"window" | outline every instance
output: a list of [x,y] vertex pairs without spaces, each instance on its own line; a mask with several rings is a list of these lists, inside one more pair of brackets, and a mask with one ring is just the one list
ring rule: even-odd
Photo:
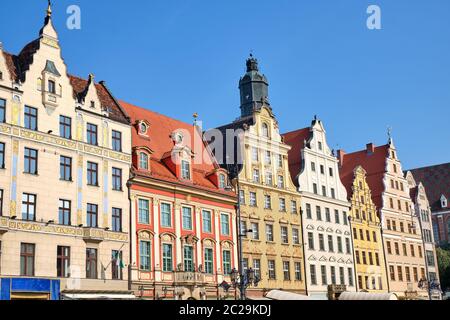
[[322,207],[316,206],[316,217],[318,221],[322,221],[321,208]]
[[59,200],[59,224],[62,225],[67,225],[67,226],[71,225],[71,201],[65,200]]
[[357,250],[355,250],[355,252],[356,260],[357,264],[361,264],[360,255],[359,251]]
[[335,220],[336,224],[340,224],[340,218],[339,211],[337,210],[335,210]]
[[[0,123],[5,123],[6,119],[6,100],[2,99],[0,99]],[[0,79],[1,81],[1,77]]]
[[386,242],[388,254],[392,254],[392,251],[391,242],[389,241]]
[[113,190],[118,191],[122,191],[122,169],[116,168],[112,168],[112,181],[113,187],[112,185]]
[[226,182],[226,178],[225,175],[221,174],[219,174],[219,188],[221,189],[225,189],[227,184]]
[[268,260],[268,274],[269,280],[276,280],[275,262],[275,260]]
[[[223,250],[223,255],[222,253],[223,259],[223,271],[224,275],[230,275],[231,273],[231,251],[227,250]],[[255,277],[257,272],[256,268],[254,268],[255,272]],[[258,260],[254,260],[254,262],[256,261]]]
[[365,251],[362,251],[362,264],[367,265],[367,256]]
[[255,240],[259,240],[260,236],[259,235],[259,224],[257,223],[251,223],[252,235],[252,239]]
[[345,285],[345,271],[344,267],[340,267],[339,269],[340,273],[340,283],[341,285]]
[[0,143],[0,169],[4,169],[5,167],[5,145],[4,143]]
[[318,194],[318,188],[316,183],[313,183],[313,192],[314,194]]
[[273,225],[269,224],[266,224],[266,239],[268,242],[272,242],[274,241],[273,232]]
[[342,237],[338,236],[337,239],[338,254],[339,253],[343,253],[343,248]]
[[277,155],[277,166],[278,168],[282,168],[283,166],[283,156],[281,155]]
[[325,214],[326,222],[331,222],[330,208],[329,210],[329,208],[325,208]]
[[98,226],[98,206],[94,204],[87,204],[87,227],[92,228],[97,228]]
[[333,237],[330,235],[328,235],[328,244],[329,252],[334,252],[334,248]]
[[288,244],[289,242],[288,228],[285,226],[281,226],[281,240],[283,244]]
[[314,162],[311,162],[311,170],[312,172],[316,172],[316,167]]
[[97,125],[92,124],[88,123],[87,126],[87,143],[91,145],[98,145],[98,132]]
[[403,275],[402,268],[403,267],[399,266],[397,268],[398,273],[398,277],[399,281],[403,281]]
[[90,106],[91,108],[95,108],[95,101],[90,101]]
[[306,204],[306,214],[308,219],[312,219],[312,215],[311,206],[310,204]]
[[396,281],[395,272],[394,266],[389,266],[390,274],[390,280],[392,281]]
[[148,170],[148,157],[146,153],[142,152],[139,155],[139,168],[144,170]]
[[122,251],[114,250],[112,250],[111,268],[112,272],[112,280],[123,280],[123,274],[122,270],[123,268],[122,255]]
[[204,251],[204,272],[207,274],[213,274],[214,272],[213,253],[213,249],[211,248],[205,248]]
[[258,162],[259,160],[259,156],[258,149],[253,147],[252,150],[252,158],[253,162]]
[[37,131],[38,129],[38,110],[35,108],[27,106],[25,106],[24,113],[24,125],[26,129]]
[[291,200],[291,213],[296,214],[297,212],[297,202],[293,200]]
[[329,176],[332,177],[334,176],[333,168],[329,168]]
[[311,284],[313,285],[317,285],[317,284],[316,267],[314,265],[310,265],[310,270]]
[[60,137],[67,139],[71,139],[72,138],[71,127],[71,118],[64,116],[61,115],[59,119],[61,119],[59,121]]
[[415,257],[415,250],[414,245],[410,245],[411,255],[413,257]]
[[278,176],[277,187],[281,189],[284,188],[284,177],[281,175]]
[[241,231],[240,236],[244,238],[248,238],[248,233],[247,222],[245,221],[241,221],[241,223],[240,228],[241,226],[240,233]]
[[241,205],[245,205],[246,201],[245,200],[245,192],[244,190],[240,190],[239,192],[240,202]]
[[145,271],[151,271],[151,243],[148,241],[140,241],[139,250],[139,266],[140,270]]
[[269,138],[269,128],[267,124],[265,123],[263,123],[262,126],[262,131],[263,137]]
[[36,221],[36,195],[24,193],[22,196],[22,220],[29,221]]
[[374,265],[373,255],[372,252],[368,252],[369,262],[370,265]]
[[400,255],[399,244],[398,243],[394,243],[396,255]]
[[193,230],[193,224],[192,213],[192,209],[188,207],[183,207],[182,210],[182,215],[183,223],[182,221],[183,229],[186,230]]
[[348,225],[348,217],[346,212],[343,212],[343,223],[344,225]]
[[314,250],[314,237],[313,233],[309,232],[308,235],[308,245],[310,250]]
[[322,194],[325,198],[327,195],[326,187],[324,186],[322,186]]
[[164,243],[163,246],[163,272],[172,272],[173,270],[173,255],[172,244],[168,244]]
[[295,228],[292,228],[292,234],[293,240],[293,244],[297,245],[300,244],[299,229]]
[[294,262],[294,266],[295,278],[296,281],[302,281],[301,270],[301,263],[299,262]]
[[161,215],[161,226],[169,228],[172,227],[172,214],[171,205],[167,203],[161,203],[160,207]]
[[433,267],[435,267],[435,262],[434,255],[433,251],[426,251],[426,258],[428,266]]
[[336,283],[336,268],[333,266],[330,267],[331,271],[331,282],[334,286]]
[[37,165],[38,157],[38,151],[33,149],[25,148],[24,151],[24,172],[28,174],[37,175],[38,171],[38,163]]
[[122,133],[118,131],[112,130],[112,148],[114,151],[121,152],[122,150]]
[[346,254],[351,254],[351,245],[350,238],[346,238]]
[[264,208],[266,209],[270,209],[271,207],[271,196],[269,195],[265,195],[264,198],[265,202],[264,200]]
[[279,201],[279,211],[282,212],[286,212],[286,202],[284,198],[280,198]]
[[368,230],[366,230],[366,240],[369,241],[370,241],[370,231]]
[[327,284],[328,286],[327,273],[326,266],[322,265],[321,267],[321,271],[322,285],[326,286]]
[[348,268],[348,275],[349,285],[350,287],[354,286],[353,272],[352,268]]
[[402,244],[403,254],[405,256],[409,255],[407,253],[407,248],[406,244]]
[[34,276],[35,274],[35,244],[23,243],[21,243],[20,262],[20,275],[23,276]]
[[375,253],[375,261],[377,266],[380,266],[380,261],[379,254],[377,253]]
[[325,174],[325,170],[323,165],[320,165],[320,172],[323,176]]
[[358,236],[357,229],[355,228],[353,228],[353,235],[355,240],[359,239],[358,238]]
[[144,199],[139,199],[138,202],[138,222],[142,224],[149,224],[150,222],[149,205],[149,201]]
[[221,220],[220,218],[221,224],[221,234],[224,235],[229,236],[230,234],[230,226],[229,215],[224,213],[221,214]]
[[290,262],[288,261],[283,261],[283,269],[284,281],[290,281]]
[[91,162],[87,162],[87,184],[90,186],[98,186],[98,164],[96,163]]
[[405,267],[405,271],[406,281],[408,282],[412,281],[411,280],[410,268],[409,267]]
[[331,188],[331,198],[336,199],[335,190],[334,188]]
[[319,141],[318,144],[319,150],[323,150],[322,142]]
[[192,246],[184,246],[183,254],[184,270],[186,272],[193,272],[194,270],[194,251]]
[[268,165],[272,164],[272,155],[270,151],[265,151],[265,164]]
[[[0,217],[3,216],[3,198],[4,194],[2,193],[4,193],[3,189],[0,189]],[[1,250],[1,246],[0,248]]]
[[266,183],[268,186],[272,186],[273,184],[272,172],[268,171],[266,173]]
[[112,208],[112,231],[115,232],[122,232],[122,210],[118,208]]
[[321,251],[325,251],[325,243],[324,236],[323,234],[319,234],[319,250]]
[[260,279],[261,279],[261,275],[260,271],[261,267],[261,263],[260,259],[253,259],[253,269],[255,273],[255,278]]
[[373,242],[377,243],[378,239],[377,241],[377,236],[375,230],[372,235]]
[[[418,283],[417,282],[419,281],[418,276],[418,271],[417,267],[415,267],[413,268],[414,282]],[[425,278],[424,276],[423,278]]]
[[89,279],[96,279],[98,278],[97,273],[97,249],[87,248],[86,251],[86,278]]
[[48,92],[51,94],[56,94],[56,88],[55,81],[52,80],[48,80]]
[[60,156],[60,180],[65,181],[72,181],[72,158],[63,156]]
[[250,206],[255,207],[257,206],[257,203],[256,192],[250,192]]
[[260,177],[259,170],[257,169],[253,169],[253,182],[258,183],[260,182]]
[[190,163],[188,161],[184,160],[182,160],[182,179],[189,180],[191,179],[190,167]]
[[202,224],[203,228],[203,232],[208,233],[212,233],[212,221],[211,212],[206,210],[203,210],[202,213],[202,217],[203,219]]
[[62,278],[69,278],[70,276],[70,247],[61,246],[57,246],[57,277]]

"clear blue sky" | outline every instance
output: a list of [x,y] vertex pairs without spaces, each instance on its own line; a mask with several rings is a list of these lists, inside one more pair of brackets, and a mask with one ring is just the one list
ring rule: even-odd
[[[245,70],[245,61],[251,49],[260,62],[260,67],[270,81],[270,100],[283,132],[307,126],[316,113],[326,124],[330,146],[351,151],[362,148],[370,141],[379,145],[387,142],[387,127],[392,125],[394,137],[405,169],[450,161],[450,0],[225,0],[149,0],[110,1],[106,0],[54,0],[54,22],[59,34],[64,56],[70,73],[83,76],[93,71],[97,80],[105,80],[116,97],[188,122],[192,122],[192,113],[198,112],[206,129],[230,122],[239,115],[238,80]],[[46,0],[0,1],[0,39],[7,50],[16,53],[29,41],[35,38],[42,24],[46,5]],[[382,30],[373,31],[366,29],[366,10],[369,4],[378,4],[382,11]],[[66,8],[73,3],[81,7],[82,30],[66,29]]]

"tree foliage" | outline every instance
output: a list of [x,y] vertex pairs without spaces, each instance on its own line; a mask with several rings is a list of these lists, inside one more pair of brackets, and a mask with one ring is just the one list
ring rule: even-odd
[[450,290],[450,246],[445,246],[447,247],[437,248],[436,254],[437,252],[437,256],[440,276],[440,282],[442,290],[447,291],[445,290]]

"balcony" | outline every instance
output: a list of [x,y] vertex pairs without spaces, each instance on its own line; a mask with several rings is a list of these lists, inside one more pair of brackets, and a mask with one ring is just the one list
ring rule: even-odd
[[175,272],[175,285],[189,285],[187,286],[203,285],[205,282],[205,277],[203,273],[195,272]]
[[83,238],[85,242],[101,243],[102,242],[105,240],[105,231],[101,229],[91,228],[83,228]]

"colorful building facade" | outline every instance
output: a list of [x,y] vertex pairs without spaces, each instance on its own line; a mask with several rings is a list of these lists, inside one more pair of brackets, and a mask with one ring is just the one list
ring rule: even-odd
[[220,286],[224,281],[231,286],[230,271],[237,266],[236,194],[228,189],[228,173],[218,165],[206,147],[199,127],[187,124],[136,106],[121,102],[132,120],[133,165],[131,178],[129,182],[131,206],[131,287],[137,296],[146,299],[156,299],[197,300],[234,298],[235,292],[232,288],[229,293]]
[[408,299],[415,299],[419,296],[428,297],[427,291],[419,287],[420,280],[426,277],[424,251],[420,226],[410,195],[408,183],[403,173],[397,150],[391,137],[387,145],[376,147],[372,144],[368,144],[364,150],[348,154],[341,150],[338,152],[341,166],[350,168],[360,166],[367,172],[367,179],[372,195],[372,199],[377,209],[382,225],[382,233],[388,279],[389,292],[395,293],[400,297]]
[[384,293],[388,292],[386,265],[385,262],[381,232],[381,223],[375,205],[372,200],[372,196],[371,191],[367,182],[367,172],[360,166],[355,168],[345,167],[340,168],[341,179],[347,190],[350,201],[352,205],[350,213],[356,265],[357,281],[357,290],[375,293]]
[[28,297],[55,299],[75,291],[123,291],[128,289],[127,272],[123,272],[122,265],[128,263],[129,248],[128,235],[128,198],[126,187],[131,160],[130,123],[125,113],[104,84],[95,82],[92,74],[87,81],[68,74],[66,65],[62,57],[58,35],[52,24],[52,13],[49,5],[44,25],[40,31],[38,38],[26,45],[17,56],[0,49],[0,194],[1,198],[0,225],[0,271],[2,299]]
[[310,127],[284,134],[283,138],[286,144],[291,146],[289,153],[289,166],[290,172],[298,191],[302,198],[302,222],[304,239],[303,244],[306,266],[306,275],[308,295],[316,299],[327,299],[329,290],[341,286],[339,290],[350,291],[356,291],[355,274],[355,267],[351,229],[349,219],[350,204],[347,198],[347,192],[340,179],[338,161],[327,144],[326,132],[322,122],[315,117]]
[[[268,291],[282,288],[286,291],[305,294],[304,261],[302,246],[302,230],[300,214],[301,199],[289,175],[288,154],[290,147],[284,143],[279,132],[279,126],[268,100],[268,80],[259,72],[258,61],[251,56],[247,61],[247,73],[240,79],[241,107],[241,116],[232,123],[218,128],[218,132],[223,138],[224,144],[216,145],[215,153],[224,168],[233,172],[235,165],[238,169],[238,175],[233,180],[233,186],[240,186],[240,203],[242,222],[240,233],[243,239],[243,270],[252,268],[260,281],[257,287],[248,287],[248,296],[261,296]],[[225,145],[230,136],[237,138],[232,147]],[[218,151],[222,147],[223,153]]]

